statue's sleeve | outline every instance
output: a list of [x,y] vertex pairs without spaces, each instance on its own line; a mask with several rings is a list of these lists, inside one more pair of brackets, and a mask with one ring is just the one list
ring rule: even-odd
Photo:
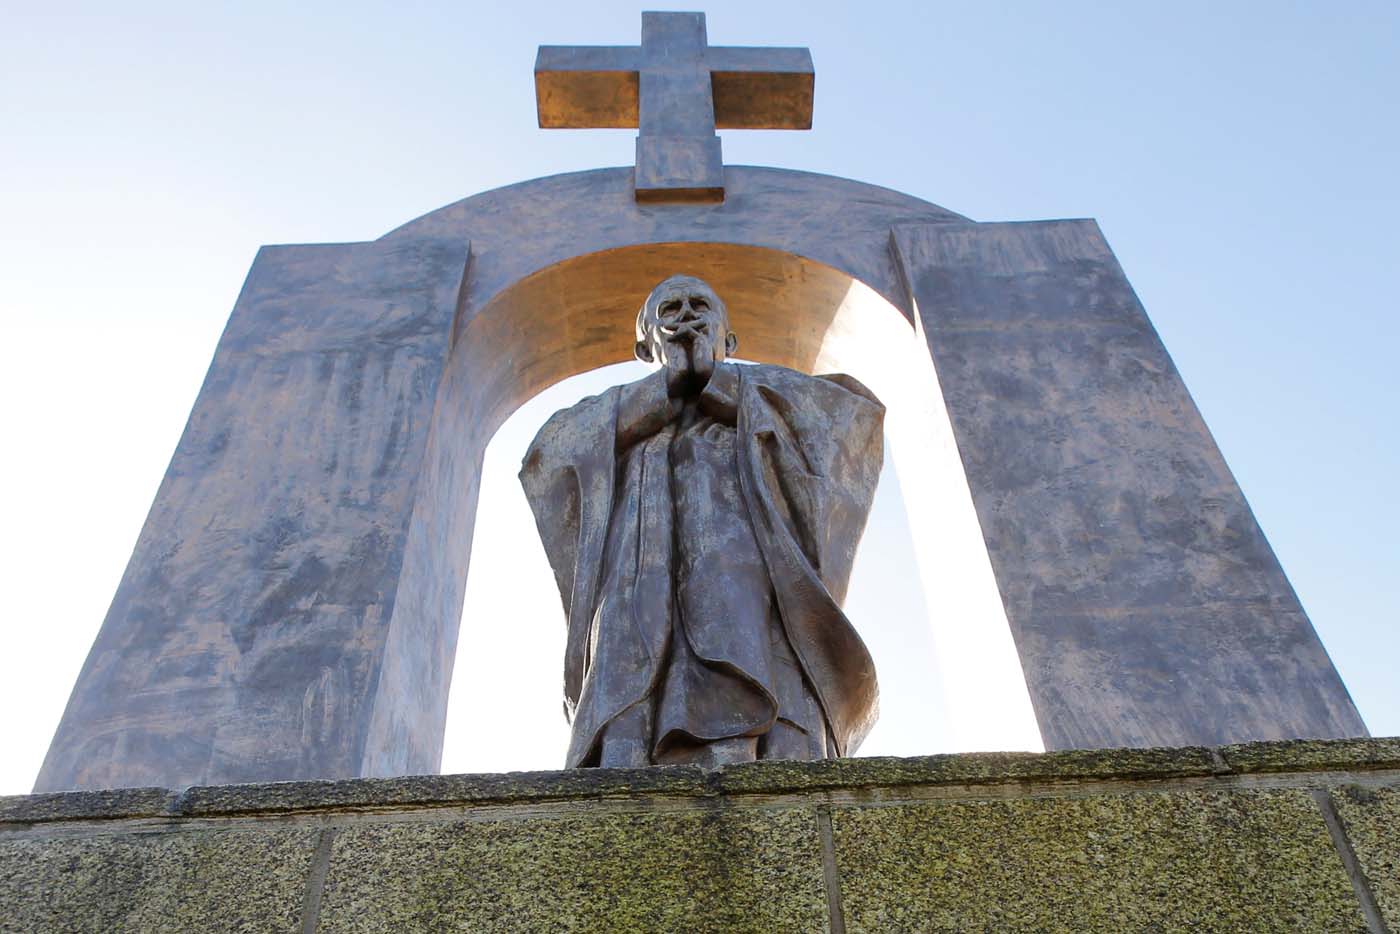
[[763,486],[775,494],[775,505],[810,564],[837,603],[843,602],[857,546],[864,530],[883,462],[883,405],[861,382],[843,374],[813,377],[787,370],[764,368],[745,390],[748,428],[763,455],[755,465],[762,467]]
[[883,465],[884,447],[883,424],[885,408],[870,390],[854,378],[842,373],[817,378],[838,388],[838,400],[827,413],[832,417],[817,435],[824,443],[817,445],[816,459],[824,465],[824,473],[839,493],[831,499],[833,511],[826,524],[829,537],[825,545],[823,576],[830,587],[840,581],[833,593],[839,602],[843,602],[858,543],[863,534]]
[[611,503],[619,390],[615,387],[552,416],[540,430],[525,454],[519,475],[558,587],[568,626],[564,673],[566,708],[571,716],[582,688],[587,633]]
[[838,755],[852,755],[877,718],[878,688],[873,659],[841,610],[857,546],[865,526],[883,459],[883,407],[863,386],[848,377],[818,378],[775,367],[754,367],[741,370],[737,428],[743,440],[740,481],[789,640],[826,713]]
[[660,430],[670,418],[664,374],[656,373],[634,383],[612,388],[553,415],[540,430],[523,459],[520,478],[558,587],[568,625],[565,662],[565,695],[570,714],[580,695],[588,652],[587,639],[596,597],[600,565],[612,506],[616,457],[631,444]]

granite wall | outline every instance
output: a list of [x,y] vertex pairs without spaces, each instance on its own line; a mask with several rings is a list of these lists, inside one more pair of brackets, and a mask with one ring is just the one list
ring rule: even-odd
[[61,793],[0,799],[0,931],[689,931],[902,931],[1033,930],[1400,931],[1400,738],[1206,747],[761,763],[707,771],[687,767],[408,778]]

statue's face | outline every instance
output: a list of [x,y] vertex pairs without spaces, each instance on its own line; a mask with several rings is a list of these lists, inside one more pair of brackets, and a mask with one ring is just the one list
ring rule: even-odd
[[736,348],[737,339],[729,330],[726,307],[707,283],[691,277],[673,277],[656,289],[649,298],[644,320],[646,333],[645,354],[640,346],[638,356],[663,364],[676,354],[692,360],[703,354],[720,362]]

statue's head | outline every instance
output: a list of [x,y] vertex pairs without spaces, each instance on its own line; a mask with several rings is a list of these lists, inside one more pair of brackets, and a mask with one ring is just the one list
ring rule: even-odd
[[693,353],[709,353],[719,362],[737,350],[737,336],[730,330],[726,306],[712,288],[701,279],[686,275],[676,275],[663,280],[647,297],[637,316],[635,354],[639,360],[649,363],[664,363],[675,351],[686,355],[686,344]]

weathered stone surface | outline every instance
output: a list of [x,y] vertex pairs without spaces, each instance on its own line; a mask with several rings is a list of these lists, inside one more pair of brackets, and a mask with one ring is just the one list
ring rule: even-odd
[[162,788],[130,788],[110,790],[7,796],[0,796],[0,824],[11,822],[32,823],[69,820],[99,820],[117,818],[133,818],[164,815],[170,812],[176,799],[176,794]]
[[930,804],[832,809],[833,833],[848,931],[1011,931],[1228,930],[1365,931],[1364,922],[1350,884],[1320,814],[1307,792],[1290,790],[1225,794],[1196,792],[1114,794],[1082,798],[945,801]]
[[400,778],[196,786],[177,793],[161,789],[129,789],[0,797],[0,823],[40,823],[69,820],[116,820],[151,816],[206,817],[286,813],[309,809],[446,807],[462,805],[564,801],[664,795],[671,798],[781,794],[997,783],[1036,783],[1164,780],[1252,772],[1303,773],[1400,769],[1400,738],[1306,741],[1247,744],[1215,750],[1203,747],[1070,750],[1048,753],[973,753],[918,757],[849,758],[808,762],[776,760],[734,765],[712,770],[689,766],[418,776]]
[[1245,740],[1363,736],[1364,725],[1176,370],[1096,224],[1089,220],[896,227],[895,240],[924,328],[1043,737],[1049,749],[1239,742]]
[[1400,929],[1400,788],[1370,788],[1357,785],[1344,785],[1331,790],[1331,800],[1340,818],[1364,879],[1386,924],[1392,932]]
[[635,769],[576,770],[469,775],[415,776],[393,779],[372,779],[330,782],[298,782],[196,787],[187,790],[179,799],[179,813],[184,816],[211,816],[284,812],[310,808],[393,808],[510,802],[531,802],[650,795],[691,796],[713,794],[713,774],[696,767],[676,766]]
[[42,839],[0,839],[0,931],[39,934],[77,932],[153,932],[294,931],[299,925],[311,862],[319,832],[313,829],[261,828],[250,830],[217,829],[168,833],[124,833]]
[[[1399,929],[1400,776],[1391,741],[1256,744],[1249,749],[1268,771],[1230,772],[1215,749],[1164,749],[743,764],[710,772],[684,767],[293,783],[15,797],[0,801],[0,931],[329,931],[552,930],[821,931],[843,900],[846,930],[1062,930],[1361,931],[1363,904],[1344,871],[1351,852],[1391,929]],[[1331,835],[1318,801],[1332,801],[1344,834]],[[822,844],[823,809],[830,815],[833,847]]]
[[1185,747],[1176,749],[1159,748],[1092,750],[1075,750],[1046,754],[1020,753],[978,753],[902,758],[849,758],[810,763],[777,761],[730,767],[713,772],[713,787],[727,794],[764,793],[849,789],[869,787],[933,786],[987,782],[1034,782],[1158,779],[1213,775],[1221,769],[1206,747]]
[[1246,743],[1222,747],[1219,751],[1232,770],[1243,773],[1282,772],[1305,770],[1343,770],[1400,768],[1400,737],[1379,737],[1337,741],[1303,740]]
[[[1075,750],[1052,753],[977,753],[904,758],[849,758],[807,762],[777,760],[733,765],[714,770],[690,766],[417,776],[402,778],[196,786],[177,793],[156,788],[0,797],[0,823],[41,823],[69,820],[116,820],[155,816],[195,818],[286,813],[309,810],[435,808],[467,805],[637,798],[647,796],[686,798],[732,795],[776,795],[809,792],[999,783],[1159,780],[1217,775],[1222,769],[1208,748]],[[1374,766],[1346,741],[1308,743],[1308,755],[1289,765],[1294,744],[1259,744],[1281,746],[1274,758],[1278,771],[1336,767],[1350,751],[1347,768],[1396,767],[1395,763]],[[1333,746],[1339,750],[1335,758],[1325,751]]]
[[348,777],[361,774],[366,728],[376,710],[419,704],[416,682],[405,685],[380,669],[394,617],[399,579],[439,379],[445,364],[468,250],[464,237],[410,242],[271,247],[259,251],[120,586],[78,681],[35,787],[39,790],[248,781],[261,778]]
[[408,930],[533,931],[818,931],[826,925],[826,908],[815,812],[806,808],[728,810],[720,808],[668,813],[611,814],[565,818],[378,825],[344,830],[336,836],[321,906],[319,932],[394,932]]

